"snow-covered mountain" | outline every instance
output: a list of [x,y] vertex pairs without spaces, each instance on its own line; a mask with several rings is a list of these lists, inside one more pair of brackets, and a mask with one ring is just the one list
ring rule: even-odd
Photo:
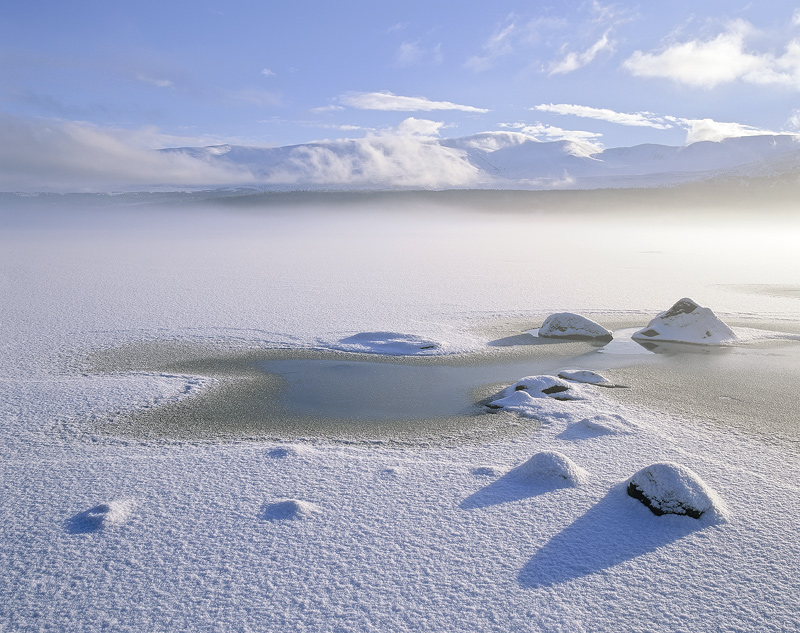
[[176,148],[160,150],[169,155],[182,155],[211,164],[248,173],[256,183],[281,187],[405,187],[428,188],[471,187],[546,189],[578,189],[657,186],[718,178],[800,178],[800,139],[790,135],[769,135],[729,138],[719,142],[703,141],[680,147],[650,144],[619,148],[602,149],[592,144],[564,140],[543,142],[517,132],[487,132],[471,136],[445,139],[387,136],[321,142],[273,148],[226,145],[198,148]]

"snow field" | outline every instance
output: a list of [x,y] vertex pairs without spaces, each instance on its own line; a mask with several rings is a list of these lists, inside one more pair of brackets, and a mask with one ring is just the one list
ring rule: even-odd
[[[797,447],[787,442],[765,442],[643,407],[621,406],[592,384],[568,383],[583,398],[565,401],[514,390],[522,405],[495,414],[532,427],[518,439],[452,447],[412,448],[315,442],[145,442],[91,435],[90,425],[109,415],[190,397],[205,388],[205,377],[155,374],[83,375],[86,353],[131,342],[184,341],[236,348],[277,347],[329,349],[357,333],[381,333],[374,350],[405,332],[400,342],[433,341],[458,354],[481,350],[487,341],[474,324],[537,318],[566,308],[648,316],[687,293],[724,314],[798,318],[795,299],[733,292],[728,284],[781,284],[797,278],[796,238],[781,230],[785,242],[767,241],[770,258],[742,258],[755,234],[715,225],[707,233],[613,226],[502,217],[470,218],[325,217],[322,213],[250,218],[116,208],[113,222],[105,217],[59,231],[45,225],[0,234],[0,533],[0,629],[16,631],[108,630],[279,631],[791,631],[799,628],[800,495]],[[670,461],[693,470],[728,506],[727,522],[657,515],[626,493],[625,482],[643,467]],[[507,475],[535,454],[560,453],[588,475],[575,487],[532,486]],[[298,520],[270,519],[268,508],[285,501]],[[579,258],[563,258],[565,229]]]

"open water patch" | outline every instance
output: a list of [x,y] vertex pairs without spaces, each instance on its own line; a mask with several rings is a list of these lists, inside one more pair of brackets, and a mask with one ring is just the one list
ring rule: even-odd
[[393,357],[330,351],[286,349],[236,351],[160,345],[149,342],[146,347],[108,350],[95,356],[94,366],[103,371],[151,371],[168,368],[188,374],[213,378],[213,386],[198,395],[146,411],[138,410],[97,421],[95,430],[108,434],[177,439],[260,438],[286,440],[319,438],[328,440],[427,443],[485,441],[527,429],[536,421],[520,421],[515,415],[491,412],[482,402],[523,375],[556,373],[593,350],[590,345],[581,343],[525,347],[521,354],[491,352],[466,356]]

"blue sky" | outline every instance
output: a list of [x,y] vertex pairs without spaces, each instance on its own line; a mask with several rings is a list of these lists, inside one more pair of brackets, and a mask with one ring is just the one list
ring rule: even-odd
[[216,1],[64,2],[3,2],[0,12],[0,139],[13,145],[47,130],[70,130],[118,143],[147,148],[228,143],[274,146],[391,133],[447,137],[502,130],[522,131],[542,140],[573,138],[612,148],[650,142],[679,145],[689,141],[761,132],[800,132],[800,2],[643,2],[639,3],[482,1],[396,2],[220,2]]

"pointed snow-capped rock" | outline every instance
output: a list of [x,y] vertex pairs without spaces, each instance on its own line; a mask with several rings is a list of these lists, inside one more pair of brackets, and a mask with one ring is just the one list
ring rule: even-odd
[[633,339],[639,341],[661,341],[710,345],[730,343],[737,339],[736,334],[708,308],[703,308],[689,298],[683,298],[677,302],[668,310],[661,313],[651,321],[646,327],[639,330],[632,335]]

